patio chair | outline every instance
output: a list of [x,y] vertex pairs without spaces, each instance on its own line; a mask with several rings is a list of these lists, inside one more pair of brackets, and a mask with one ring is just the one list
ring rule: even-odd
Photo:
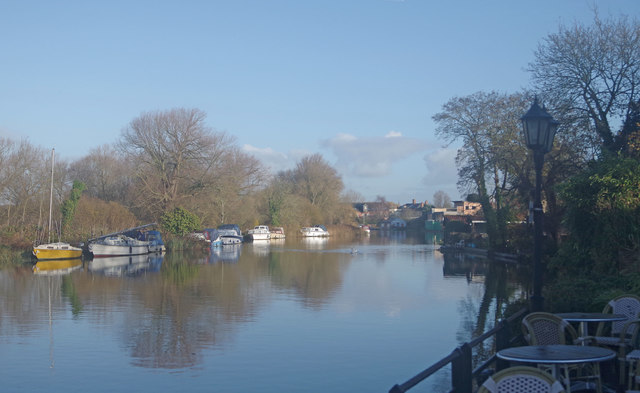
[[[567,345],[584,344],[591,341],[591,337],[579,338],[575,328],[567,321],[556,315],[544,312],[535,312],[529,314],[522,319],[522,326],[523,336],[529,345]],[[561,377],[567,389],[567,393],[571,391],[570,387],[571,381],[577,379],[587,381],[595,380],[596,384],[596,390],[601,393],[602,389],[600,367],[598,363],[593,363],[585,365],[562,365],[563,376]]]
[[541,393],[565,393],[563,386],[554,378],[549,374],[539,369],[533,367],[517,366],[505,369],[488,378],[479,388],[478,393],[505,393],[518,392]]
[[537,345],[576,344],[581,342],[576,331],[570,323],[559,317],[553,314],[542,312],[535,312],[529,314],[522,319],[522,329],[524,337],[529,345]]
[[621,314],[627,316],[628,320],[606,323],[599,323],[596,333],[593,339],[597,345],[605,346],[609,347],[617,352],[620,366],[620,382],[624,382],[626,358],[627,354],[633,350],[638,348],[638,342],[640,330],[640,297],[630,294],[625,294],[612,299],[604,308],[602,312],[606,313]]

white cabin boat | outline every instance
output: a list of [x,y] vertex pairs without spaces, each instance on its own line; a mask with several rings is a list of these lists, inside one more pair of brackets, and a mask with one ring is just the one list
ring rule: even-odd
[[270,240],[271,238],[271,234],[268,226],[264,225],[260,225],[256,226],[247,232],[247,234],[248,238],[252,241],[259,241]]
[[330,235],[328,231],[325,226],[319,225],[315,225],[317,226],[309,227],[302,227],[301,232],[303,237],[326,237]]
[[224,224],[218,227],[218,231],[222,240],[222,244],[225,245],[238,244],[242,243],[243,239],[241,232],[237,224]]
[[148,254],[150,251],[150,242],[134,239],[121,234],[119,235],[109,236],[101,238],[89,243],[88,248],[94,257],[120,256],[131,255],[135,255]]

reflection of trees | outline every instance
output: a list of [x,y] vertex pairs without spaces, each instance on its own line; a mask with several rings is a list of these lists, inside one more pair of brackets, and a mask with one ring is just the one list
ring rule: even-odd
[[69,307],[74,316],[80,315],[99,331],[119,331],[123,346],[128,351],[135,366],[167,369],[191,367],[201,362],[203,348],[218,348],[230,340],[237,324],[250,321],[263,305],[270,300],[273,287],[295,292],[296,298],[302,298],[305,305],[317,308],[342,285],[341,270],[351,255],[330,252],[301,252],[273,253],[268,256],[246,252],[240,263],[199,265],[197,256],[182,255],[166,256],[159,272],[148,271],[136,276],[107,276],[87,269],[75,271],[69,276],[35,277],[29,268],[0,272],[0,330],[14,336],[41,330],[47,317],[49,282],[53,284],[52,296],[53,318]]
[[73,281],[70,276],[62,276],[61,290],[63,295],[70,301],[72,308],[72,314],[76,317],[81,313],[82,309],[82,304],[78,296],[74,286]]
[[127,309],[134,314],[129,318],[125,318],[124,339],[134,358],[134,365],[146,367],[177,368],[193,366],[199,362],[202,348],[220,345],[227,341],[235,323],[247,320],[266,297],[259,282],[264,273],[260,273],[260,267],[252,262],[230,265],[222,264],[198,266],[185,259],[181,262],[175,261],[163,265],[162,274],[150,282],[137,290],[141,303]]
[[[522,287],[517,282],[522,282],[522,269],[514,265],[504,264],[489,260],[473,259],[451,255],[449,258],[445,253],[445,271],[457,274],[466,274],[470,283],[474,275],[480,272],[484,273],[484,290],[478,302],[470,297],[461,302],[459,309],[462,317],[462,326],[457,336],[460,344],[480,335],[493,327],[504,317],[503,313],[509,304],[518,300],[518,292]],[[493,351],[494,343],[488,340],[474,348],[473,361],[477,364],[487,359]],[[466,267],[466,272],[462,273]]]
[[[0,332],[5,332],[11,335],[28,335],[42,328],[42,321],[49,319],[49,301],[51,301],[51,317],[55,320],[58,314],[64,312],[65,302],[69,301],[73,315],[77,316],[82,310],[82,305],[76,291],[70,275],[62,275],[34,276],[31,268],[27,267],[19,267],[21,268],[0,270]],[[6,331],[12,328],[11,332]]]
[[[49,285],[47,277],[34,278],[31,269],[26,268],[8,269],[0,270],[0,331],[6,332],[12,335],[28,334],[39,327],[48,303]],[[52,303],[57,304],[60,299],[60,290],[52,290]],[[59,278],[55,277],[54,288],[59,288]],[[11,332],[6,331],[13,328]]]
[[350,256],[338,253],[310,252],[294,252],[280,253],[272,252],[269,258],[269,275],[274,286],[287,290],[294,291],[303,301],[305,305],[314,308],[319,307],[324,304],[333,292],[340,287],[342,280],[341,268],[343,262],[348,260]]

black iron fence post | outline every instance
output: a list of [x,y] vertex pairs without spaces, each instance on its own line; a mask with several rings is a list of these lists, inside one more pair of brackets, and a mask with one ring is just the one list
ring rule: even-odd
[[451,373],[453,391],[456,393],[472,393],[472,348],[468,343],[464,343],[463,345],[457,348],[459,355],[452,363],[452,375]]
[[[502,319],[499,324],[499,329],[496,333],[496,353],[501,350],[509,347],[512,335],[511,329],[512,327],[507,319]],[[509,363],[507,361],[497,358],[496,365],[496,371],[499,371],[509,366]]]

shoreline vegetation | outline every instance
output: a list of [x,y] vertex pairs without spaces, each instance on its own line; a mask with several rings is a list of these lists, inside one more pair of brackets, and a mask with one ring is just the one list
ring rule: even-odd
[[[26,245],[23,240],[11,246],[0,245],[0,269],[5,267],[14,266],[19,266],[27,264],[34,263],[35,259],[31,252],[32,244]],[[173,252],[195,252],[200,251],[204,248],[204,243],[189,236],[181,236],[167,233],[163,235],[168,253]],[[333,239],[354,239],[362,235],[362,230],[358,226],[352,225],[335,225],[327,227]],[[285,231],[289,238],[302,238],[298,230]],[[71,244],[85,245],[87,240],[76,239],[72,239]]]

